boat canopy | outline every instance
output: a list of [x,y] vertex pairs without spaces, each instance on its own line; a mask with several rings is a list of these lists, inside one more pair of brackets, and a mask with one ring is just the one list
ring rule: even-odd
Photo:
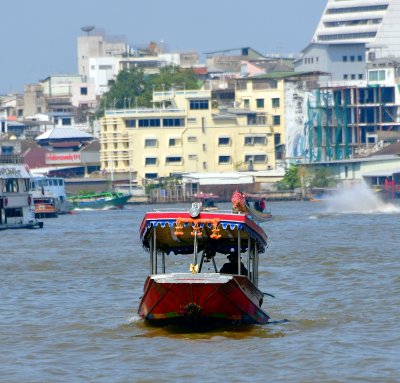
[[[153,239],[156,243],[157,249],[167,254],[171,253],[180,254],[194,254],[196,245],[196,251],[208,250],[219,253],[225,254],[229,254],[234,248],[236,251],[240,242],[240,253],[247,251],[250,242],[255,243],[259,253],[263,253],[267,245],[267,236],[263,230],[253,221],[244,214],[236,213],[222,213],[202,212],[195,218],[191,217],[190,212],[167,212],[157,211],[146,214],[142,222],[140,232],[140,236],[143,247],[147,250],[151,249]],[[195,235],[197,240],[194,240]]]

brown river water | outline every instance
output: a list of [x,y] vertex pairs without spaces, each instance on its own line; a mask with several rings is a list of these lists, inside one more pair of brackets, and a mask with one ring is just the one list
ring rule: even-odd
[[121,210],[85,211],[46,220],[42,230],[12,230],[0,232],[0,382],[338,382],[400,382],[400,207],[381,203],[370,192],[357,190],[323,202],[278,202],[270,204],[274,218],[262,225],[269,236],[269,247],[260,262],[260,289],[276,297],[266,297],[264,307],[272,319],[272,323],[260,326],[231,327],[205,332],[193,332],[176,328],[147,326],[136,314],[145,278],[149,270],[148,255],[141,247],[139,239],[139,226],[145,211],[156,207],[151,205],[133,205]]

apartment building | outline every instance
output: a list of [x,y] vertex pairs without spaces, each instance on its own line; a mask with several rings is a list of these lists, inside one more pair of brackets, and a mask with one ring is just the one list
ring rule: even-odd
[[142,184],[149,180],[177,175],[189,172],[224,172],[274,169],[276,165],[275,156],[275,138],[273,129],[268,124],[268,117],[264,110],[257,110],[257,105],[219,109],[213,101],[209,90],[174,90],[153,93],[154,108],[148,109],[107,110],[101,122],[101,152],[100,156],[101,168],[112,174],[114,179],[123,178],[135,179]]

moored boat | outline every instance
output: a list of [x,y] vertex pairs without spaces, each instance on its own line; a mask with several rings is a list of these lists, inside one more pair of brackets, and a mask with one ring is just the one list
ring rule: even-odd
[[72,203],[72,209],[107,209],[118,208],[120,209],[124,207],[131,196],[118,192],[100,192],[98,193],[92,193],[79,195],[68,197],[68,201]]
[[42,196],[44,197],[33,197],[34,208],[35,218],[54,218],[58,217],[58,211],[56,199],[53,197],[48,197]]
[[0,165],[0,230],[10,229],[29,228],[34,229],[43,227],[43,222],[38,221],[34,216],[33,201],[32,196],[29,190],[29,182],[31,175],[27,166],[21,163],[5,163]]
[[[41,175],[40,176],[36,175],[31,178],[30,183],[30,188],[35,206],[35,213],[40,213],[36,210],[43,210],[43,203],[46,203],[50,214],[50,206],[54,204],[56,215],[49,214],[47,215],[58,216],[58,214],[66,214],[70,212],[71,208],[71,203],[67,201],[67,197],[65,187],[65,180],[60,177],[52,177]],[[40,204],[40,207],[36,206]]]
[[[267,235],[260,226],[245,214],[228,211],[208,212],[202,211],[199,203],[194,203],[189,211],[156,211],[146,213],[140,228],[140,236],[143,247],[150,253],[150,273],[144,285],[144,293],[138,309],[139,315],[147,321],[155,324],[174,323],[192,326],[207,324],[263,324],[268,322],[269,317],[262,307],[264,293],[258,289],[258,273],[259,255],[265,251],[267,244]],[[230,261],[221,268],[221,264],[227,255]]]

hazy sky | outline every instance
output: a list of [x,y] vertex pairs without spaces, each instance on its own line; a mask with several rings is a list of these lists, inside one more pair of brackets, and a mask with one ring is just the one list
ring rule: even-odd
[[82,33],[81,26],[92,25],[105,30],[108,35],[124,36],[126,42],[132,45],[147,45],[150,41],[163,42],[170,51],[196,51],[200,53],[249,46],[263,53],[297,53],[309,43],[325,6],[327,0],[203,0],[199,1],[183,0],[66,0],[1,0],[0,15],[0,94],[23,91],[24,83],[34,83],[53,74],[77,74],[76,40]]

